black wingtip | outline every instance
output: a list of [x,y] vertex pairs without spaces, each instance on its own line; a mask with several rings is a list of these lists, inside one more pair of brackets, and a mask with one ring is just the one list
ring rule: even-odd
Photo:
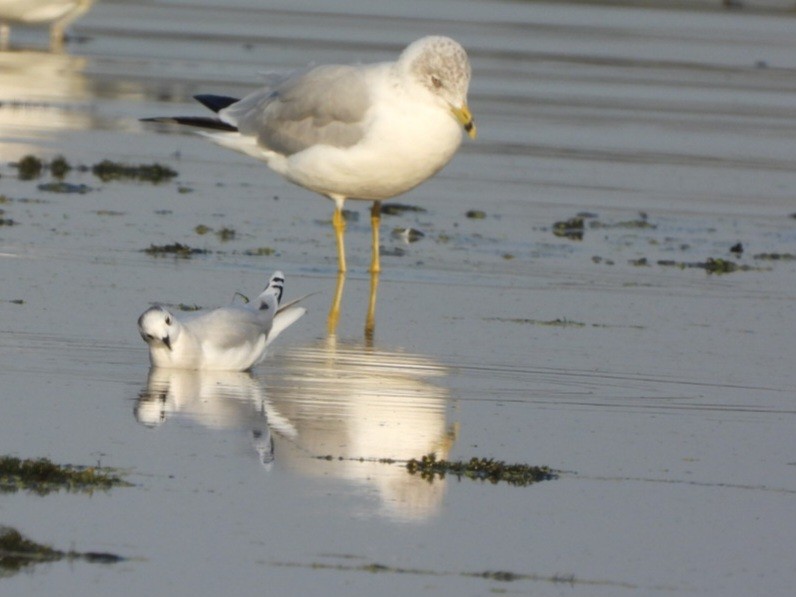
[[211,117],[158,117],[154,118],[149,118],[141,119],[142,122],[149,122],[177,124],[192,126],[204,129],[228,132],[236,132],[238,128]]
[[240,99],[227,96],[222,96],[210,94],[201,94],[193,96],[196,100],[209,109],[216,113],[222,110],[232,104],[237,103]]

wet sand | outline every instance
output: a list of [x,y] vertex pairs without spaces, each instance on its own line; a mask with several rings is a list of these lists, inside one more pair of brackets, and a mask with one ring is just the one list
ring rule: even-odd
[[[65,54],[49,54],[45,29],[12,29],[11,52],[0,54],[0,210],[0,274],[4,282],[0,295],[0,453],[122,468],[136,486],[90,496],[4,494],[0,522],[59,549],[111,552],[134,559],[120,564],[63,563],[39,565],[1,580],[3,594],[216,594],[231,591],[305,595],[606,594],[787,595],[792,589],[793,515],[794,320],[796,233],[796,14],[771,4],[727,11],[709,2],[652,9],[624,5],[473,2],[308,4],[302,9],[240,0],[224,12],[211,2],[100,2],[72,28]],[[324,62],[390,59],[409,41],[433,31],[453,36],[469,50],[474,70],[470,101],[480,132],[439,176],[396,201],[425,209],[383,217],[384,250],[373,339],[363,335],[370,286],[368,204],[352,203],[342,315],[336,337],[327,333],[326,313],[338,283],[330,203],[284,181],[261,164],[211,145],[191,132],[143,125],[138,118],[203,112],[190,96],[204,91],[240,95],[256,87],[258,72]],[[288,298],[311,292],[308,315],[283,334],[253,375],[152,374],[134,321],[153,302],[211,307],[257,292],[276,268],[286,271]],[[379,459],[405,460],[431,452],[454,460],[480,457],[554,467],[561,477],[524,488],[452,479],[429,483]],[[89,172],[71,171],[64,180],[85,192],[58,193],[38,188],[55,181],[49,173],[25,182],[9,164],[28,154],[89,166],[106,159],[132,164],[161,163],[180,173],[165,183],[101,180]],[[185,259],[144,252],[173,242],[208,251]],[[582,217],[582,240],[554,235],[554,224]],[[411,244],[390,233],[406,227],[425,235]],[[731,273],[708,273],[710,263],[737,266]]]

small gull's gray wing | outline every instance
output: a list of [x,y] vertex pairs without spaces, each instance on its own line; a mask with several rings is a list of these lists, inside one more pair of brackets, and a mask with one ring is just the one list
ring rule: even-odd
[[304,72],[286,77],[281,81],[251,94],[218,113],[223,121],[237,127],[242,135],[255,137],[261,147],[286,155],[291,155],[318,144],[340,147],[348,147],[357,143],[364,134],[363,121],[371,102],[364,76],[367,67],[358,67],[329,65],[316,67]]
[[272,314],[266,315],[245,307],[223,307],[185,320],[184,325],[190,329],[201,343],[209,343],[220,349],[234,348],[246,344],[252,344],[256,342],[260,335],[270,332],[272,321]]

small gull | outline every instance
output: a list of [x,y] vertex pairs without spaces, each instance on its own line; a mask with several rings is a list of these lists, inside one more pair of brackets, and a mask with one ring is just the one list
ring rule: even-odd
[[471,69],[466,52],[458,42],[446,37],[428,36],[411,43],[394,62],[360,65],[323,65],[284,75],[267,75],[266,86],[241,99],[212,95],[195,96],[200,103],[217,113],[217,117],[153,118],[148,121],[177,123],[201,127],[212,141],[266,162],[270,168],[296,184],[332,199],[335,203],[333,224],[336,236],[339,272],[346,272],[343,207],[345,199],[372,200],[372,273],[380,271],[379,232],[381,201],[409,191],[440,171],[451,159],[461,143],[462,128],[474,139],[477,130],[466,101]]
[[197,313],[178,319],[164,307],[158,305],[147,310],[138,319],[139,333],[149,346],[150,360],[153,367],[226,371],[245,371],[262,361],[268,347],[279,334],[306,313],[306,308],[295,306],[299,299],[280,307],[285,275],[277,270],[271,277],[267,286],[253,304],[227,306],[204,312]]

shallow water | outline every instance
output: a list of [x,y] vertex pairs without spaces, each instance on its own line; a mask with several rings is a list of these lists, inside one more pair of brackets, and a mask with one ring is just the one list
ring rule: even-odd
[[[12,29],[12,52],[0,54],[0,216],[16,223],[0,227],[0,453],[122,468],[137,486],[91,496],[7,494],[0,497],[0,522],[59,549],[114,552],[131,559],[119,564],[64,563],[40,565],[0,580],[3,595],[218,594],[223,592],[322,595],[624,594],[787,595],[794,584],[794,319],[796,261],[761,259],[762,254],[796,255],[796,14],[779,10],[722,10],[707,2],[661,8],[532,2],[338,3],[272,3],[236,0],[228,10],[199,0],[148,3],[104,0],[74,26],[66,54],[50,54],[45,30]],[[330,204],[286,183],[260,164],[211,145],[192,133],[139,124],[139,117],[202,112],[190,97],[199,92],[242,94],[257,86],[257,72],[322,62],[390,59],[409,41],[432,31],[452,35],[468,49],[475,69],[470,101],[480,132],[439,176],[399,200],[428,210],[383,218],[385,249],[373,340],[363,337],[370,279],[367,206],[350,202],[361,217],[348,226],[349,273],[337,337],[326,333],[326,311],[337,286]],[[278,339],[268,359],[251,374],[150,373],[135,319],[152,302],[212,306],[258,291],[276,268],[286,271],[288,296],[319,292],[306,300],[310,313]],[[486,457],[558,468],[561,478],[522,488],[447,479],[430,484],[378,459],[404,460],[434,451],[453,460]],[[91,187],[84,195],[39,191],[50,176],[22,182],[8,163],[28,153],[90,166],[106,158],[131,163],[164,162],[180,172],[166,184],[101,181],[90,173],[71,172],[66,181]],[[144,248],[178,242],[212,251],[189,259],[149,256]],[[552,224],[588,211],[581,242],[552,235]],[[719,276],[693,266],[712,257],[750,268]],[[421,230],[425,238],[407,245],[389,231],[407,226]],[[216,232],[226,227],[236,231],[226,242]],[[484,220],[465,217],[473,209],[485,211]],[[246,254],[265,246],[273,255]]]

